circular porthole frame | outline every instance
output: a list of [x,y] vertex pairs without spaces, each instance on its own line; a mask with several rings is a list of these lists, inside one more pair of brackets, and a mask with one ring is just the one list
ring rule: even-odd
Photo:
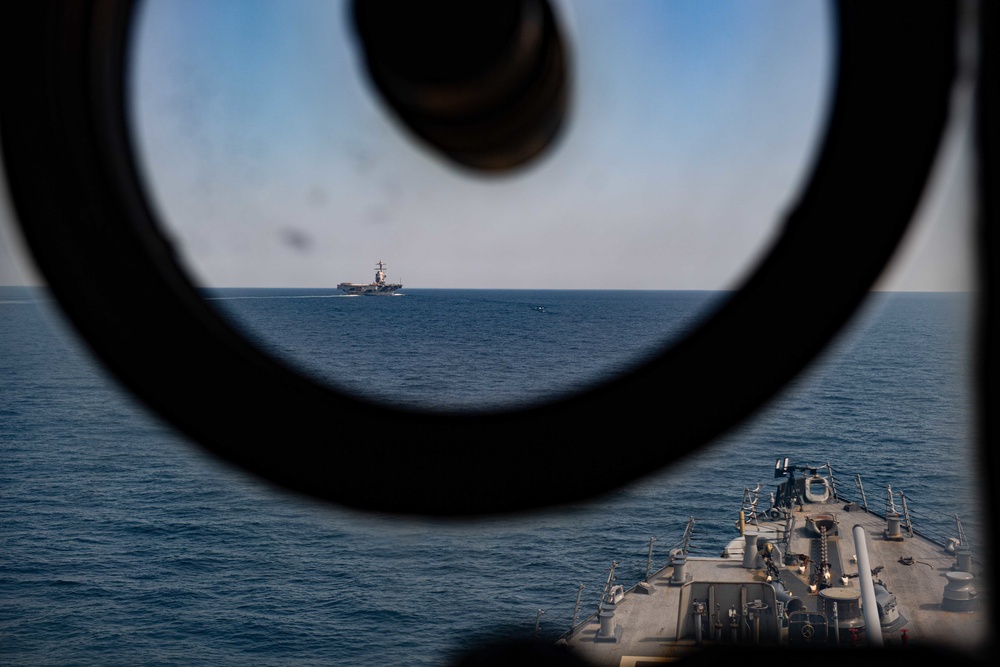
[[79,0],[72,2],[9,3],[4,8],[5,88],[0,129],[9,190],[24,236],[52,292],[88,344],[128,388],[179,429],[217,455],[285,487],[354,508],[402,514],[453,516],[505,513],[579,501],[609,491],[686,456],[749,416],[802,370],[848,320],[884,268],[919,203],[946,123],[956,58],[955,3],[873,3],[845,0],[836,4],[837,54],[836,87],[823,140],[805,189],[785,219],[780,236],[750,276],[700,327],[631,373],[575,395],[522,410],[476,414],[408,411],[347,395],[296,372],[248,342],[202,299],[157,223],[131,150],[125,100],[129,26],[135,1]]

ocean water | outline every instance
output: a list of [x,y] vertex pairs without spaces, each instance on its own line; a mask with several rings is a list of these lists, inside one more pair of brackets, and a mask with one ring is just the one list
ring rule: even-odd
[[[662,566],[689,518],[696,518],[696,552],[714,555],[732,538],[743,487],[769,483],[775,458],[831,465],[849,491],[860,472],[869,504],[878,507],[887,484],[906,493],[916,528],[941,541],[954,534],[957,513],[975,548],[986,542],[979,528],[969,379],[972,299],[968,294],[878,294],[820,360],[761,413],[687,461],[589,503],[521,516],[469,522],[411,520],[347,511],[276,489],[206,455],[120,389],[72,335],[44,290],[0,287],[0,663],[7,665],[446,665],[468,647],[505,637],[532,637],[554,639],[569,627],[581,585],[581,616],[592,613],[612,562],[618,560],[617,582],[629,586],[644,576],[651,537],[654,567]],[[340,298],[315,290],[212,290],[207,296],[255,341],[288,363],[340,387],[429,408],[514,406],[567,391],[624,370],[692,326],[726,295],[717,293],[418,290],[390,299]]]
[[406,289],[405,294],[378,298],[345,295],[332,290],[230,289],[206,291],[211,303],[264,348],[300,370],[341,389],[411,407],[451,410],[513,408],[577,390],[626,370],[694,326],[726,297],[724,292],[502,290]]

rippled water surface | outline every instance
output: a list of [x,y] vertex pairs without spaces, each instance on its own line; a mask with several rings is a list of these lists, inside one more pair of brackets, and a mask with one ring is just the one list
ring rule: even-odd
[[[0,663],[16,665],[187,665],[444,664],[465,646],[501,636],[531,637],[540,610],[540,635],[553,639],[569,627],[578,589],[583,584],[581,615],[592,612],[612,561],[619,561],[618,581],[629,586],[644,575],[650,538],[654,538],[654,566],[662,565],[689,517],[697,518],[696,547],[713,555],[736,533],[733,527],[744,486],[769,482],[775,457],[831,465],[850,488],[860,471],[870,503],[883,497],[885,483],[907,492],[917,527],[941,539],[953,533],[955,512],[978,540],[970,448],[970,391],[966,385],[971,298],[967,295],[881,294],[818,364],[759,416],[692,460],[593,503],[529,516],[464,524],[405,520],[347,512],[286,494],[211,459],[140,406],[104,374],[52,313],[45,291],[0,289],[0,642]],[[400,400],[513,402],[577,386],[620,370],[692,324],[717,295],[709,293],[517,293],[435,290],[391,299],[315,298],[317,294],[234,291],[213,292],[224,311],[246,324],[259,343],[322,378],[359,391],[372,384]],[[600,356],[617,344],[627,346],[626,355]]]

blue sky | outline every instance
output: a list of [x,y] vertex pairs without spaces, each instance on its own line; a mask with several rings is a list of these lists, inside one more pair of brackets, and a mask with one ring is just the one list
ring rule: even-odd
[[[766,248],[807,173],[822,129],[832,83],[833,17],[826,2],[795,0],[749,2],[564,0],[553,3],[570,43],[573,73],[573,107],[566,130],[554,150],[529,168],[499,177],[473,176],[428,152],[396,124],[367,85],[347,22],[345,1],[157,0],[145,2],[137,25],[131,78],[133,132],[147,183],[163,223],[198,283],[215,286],[331,287],[342,281],[367,281],[376,260],[388,262],[390,278],[414,287],[726,289],[734,287]],[[944,154],[939,188],[928,198],[908,247],[914,258],[880,285],[891,289],[965,289],[970,282],[964,237],[960,154]]]

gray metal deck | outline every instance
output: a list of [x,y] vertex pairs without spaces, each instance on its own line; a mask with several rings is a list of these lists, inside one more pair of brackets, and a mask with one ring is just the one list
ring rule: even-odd
[[[816,547],[804,528],[808,515],[832,514],[837,522],[839,534],[828,539],[832,589],[847,589],[823,594],[809,590],[808,569],[801,575],[796,567],[780,566],[779,577],[789,592],[801,601],[807,610],[821,611],[824,598],[857,598],[860,594],[858,576],[842,581],[840,575],[858,575],[858,567],[852,529],[856,524],[865,528],[870,567],[897,599],[899,612],[906,621],[883,636],[885,645],[913,647],[932,644],[973,651],[984,646],[988,631],[985,600],[976,611],[947,611],[941,608],[948,574],[956,570],[956,556],[946,552],[941,545],[903,530],[901,539],[885,538],[886,520],[864,511],[844,511],[844,502],[809,506],[794,511],[789,554],[811,554]],[[769,621],[775,629],[778,623],[773,614],[774,599],[763,592],[766,570],[744,568],[742,549],[735,543],[728,558],[688,557],[683,567],[687,584],[672,583],[675,567],[668,565],[651,576],[646,584],[632,588],[617,605],[612,605],[613,617],[604,619],[604,632],[599,618],[592,616],[559,640],[596,665],[627,666],[670,661],[698,649],[690,633],[693,601],[703,595],[708,581],[719,584],[712,589],[726,589],[726,582],[744,583],[743,602],[759,600],[773,609]],[[982,598],[986,585],[979,567],[973,566],[973,584]],[[711,644],[711,637],[702,637],[705,646]],[[802,627],[784,631],[786,637]],[[721,633],[722,641],[731,641],[725,632]],[[840,645],[847,648],[850,642],[841,639]]]

